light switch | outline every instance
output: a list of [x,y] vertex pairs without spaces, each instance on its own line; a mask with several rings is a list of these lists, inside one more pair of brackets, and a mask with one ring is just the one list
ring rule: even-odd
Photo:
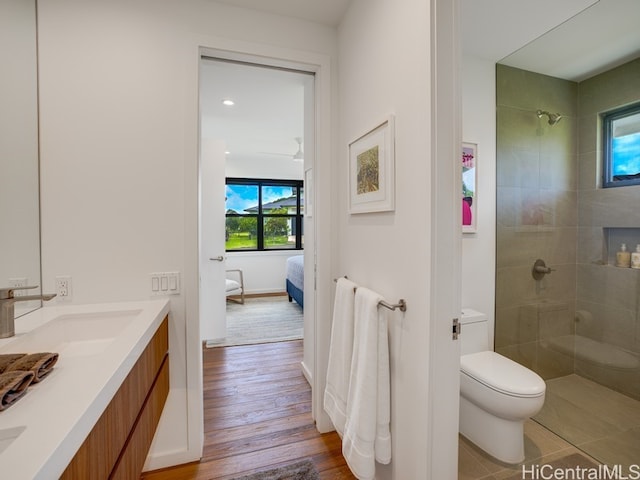
[[150,295],[153,296],[180,295],[180,272],[155,272],[149,274],[150,280]]

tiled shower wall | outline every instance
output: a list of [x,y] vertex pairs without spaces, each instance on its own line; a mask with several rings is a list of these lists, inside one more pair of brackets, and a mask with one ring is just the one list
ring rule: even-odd
[[[495,347],[497,351],[536,371],[545,379],[573,372],[573,357],[547,347],[548,340],[556,337],[571,335],[574,331],[574,319],[576,305],[577,183],[576,104],[578,84],[509,67],[497,65],[497,212],[496,325]],[[554,271],[539,282],[533,279],[531,271],[536,259],[543,259]],[[538,118],[535,112],[539,109],[562,114],[562,120],[554,126],[549,125],[546,117]]]
[[640,355],[640,326],[638,310],[640,299],[640,270],[614,267],[615,253],[624,241],[631,251],[640,241],[640,186],[633,186],[602,189],[600,155],[602,142],[599,131],[599,113],[640,101],[640,58],[624,65],[581,82],[578,89],[578,131],[579,135],[578,190],[577,309],[580,319],[576,324],[576,333],[581,336],[594,339],[612,348],[605,350],[609,365],[603,366],[582,360],[580,354],[576,355],[575,372],[609,387],[640,399],[640,367],[633,367],[633,357],[624,353],[631,353],[637,359]]
[[[640,240],[640,187],[601,189],[599,113],[640,100],[640,59],[584,81],[579,84],[501,65],[497,65],[497,193],[496,350],[533,369],[546,379],[575,372],[635,397],[640,397],[640,369],[633,363],[640,355],[640,330],[638,308],[640,301],[640,271],[610,266],[621,241],[625,241],[631,250]],[[536,258],[542,258],[554,271],[539,282],[532,278],[531,269]],[[563,120],[551,127],[544,116],[539,120],[535,111],[539,109],[562,114]]]

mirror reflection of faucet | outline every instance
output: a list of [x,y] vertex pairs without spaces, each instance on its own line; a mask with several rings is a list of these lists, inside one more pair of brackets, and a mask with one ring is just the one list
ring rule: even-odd
[[16,302],[39,300],[46,301],[50,300],[56,296],[55,294],[49,294],[27,295],[15,296],[15,290],[22,290],[39,288],[36,286],[27,286],[25,287],[20,287],[0,288],[0,338],[8,338],[15,335],[15,327],[14,306]]

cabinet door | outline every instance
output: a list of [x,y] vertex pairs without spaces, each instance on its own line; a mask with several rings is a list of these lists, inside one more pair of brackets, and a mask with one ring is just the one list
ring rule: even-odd
[[150,393],[119,460],[109,478],[127,480],[139,478],[141,473],[158,424],[169,390],[169,362],[167,356]]
[[[166,370],[168,371],[168,317],[163,322],[146,348],[85,440],[61,477],[63,479],[104,479],[109,478],[123,451],[129,443],[132,431],[136,425],[149,395],[157,381],[163,362],[167,364]],[[149,446],[143,451],[146,457]]]

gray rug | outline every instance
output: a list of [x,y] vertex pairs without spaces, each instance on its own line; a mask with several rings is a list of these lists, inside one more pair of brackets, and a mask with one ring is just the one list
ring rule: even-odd
[[244,304],[227,302],[227,336],[223,339],[206,341],[206,347],[245,345],[303,339],[303,310],[296,302],[288,302],[287,296],[271,296],[269,297],[247,297]]
[[300,462],[266,471],[260,472],[245,476],[239,477],[234,480],[319,480],[320,478],[316,468],[310,460],[305,460]]

